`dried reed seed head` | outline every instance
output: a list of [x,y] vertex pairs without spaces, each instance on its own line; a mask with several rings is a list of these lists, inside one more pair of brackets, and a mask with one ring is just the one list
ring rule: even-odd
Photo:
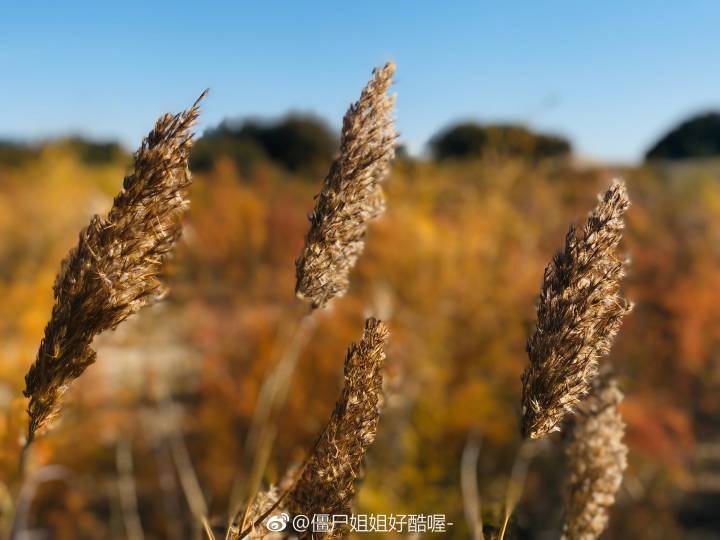
[[[242,539],[251,540],[272,540],[284,538],[284,534],[272,530],[272,523],[268,528],[268,520],[276,516],[281,516],[285,514],[289,517],[286,510],[281,505],[275,508],[268,516],[255,526],[255,522],[257,521],[277,503],[281,495],[280,489],[277,485],[273,485],[268,490],[258,493],[248,510],[244,520],[246,528],[250,526],[250,532],[245,535]],[[239,529],[240,524],[235,524],[233,529],[229,535],[229,539],[238,539],[241,531]]]
[[284,501],[284,495],[293,485],[297,472],[294,466],[288,469],[282,479],[277,483],[272,485],[264,491],[256,493],[246,511],[241,507],[235,514],[226,535],[227,540],[239,540],[241,532],[248,531],[242,538],[256,540],[262,539],[269,540],[284,538],[286,536],[281,532],[276,532],[272,523],[267,522],[276,516],[281,518],[290,517]]
[[142,307],[162,297],[166,291],[159,278],[163,263],[181,234],[180,216],[188,208],[187,191],[192,179],[186,162],[192,143],[191,129],[198,116],[203,93],[190,109],[174,116],[168,114],[161,117],[135,154],[133,172],[124,179],[122,191],[115,197],[112,208],[106,217],[94,216],[87,227],[80,232],[78,243],[63,261],[54,285],[55,303],[34,363],[27,373],[24,395],[30,398],[28,441],[32,440],[38,430],[47,427],[58,413],[61,398],[70,383],[95,361],[95,353],[91,347],[92,339],[104,330],[112,329]]
[[302,254],[296,261],[296,295],[308,300],[314,308],[325,306],[332,298],[344,295],[349,285],[348,276],[363,248],[368,221],[381,215],[385,208],[384,197],[380,184],[388,175],[397,135],[393,123],[394,96],[388,95],[395,67],[390,62],[382,68],[374,70],[372,78],[362,92],[358,101],[351,106],[345,115],[342,128],[340,153],[333,163],[315,200],[314,211],[309,215],[310,225]]
[[607,526],[610,509],[614,503],[616,494],[622,482],[623,474],[627,466],[627,447],[623,441],[625,426],[618,408],[623,396],[613,379],[606,377],[597,377],[591,394],[581,406],[571,433],[571,437],[566,449],[568,468],[566,480],[566,507],[562,538],[566,540],[596,540]]
[[[355,492],[354,482],[358,478],[365,453],[375,439],[382,400],[382,368],[385,357],[384,348],[389,335],[386,325],[375,319],[367,319],[363,336],[359,344],[353,344],[346,355],[344,369],[344,388],[330,419],[307,462],[300,478],[288,497],[288,506],[292,513],[310,516],[317,514],[349,514],[351,502]],[[340,538],[347,536],[347,530],[335,530],[328,538]]]
[[613,339],[619,329],[624,315],[633,307],[619,295],[620,280],[625,275],[624,262],[615,254],[624,226],[623,216],[630,205],[625,184],[616,180],[591,213],[580,235],[572,227],[567,235],[565,248],[556,255],[545,271],[542,290],[537,310],[537,328],[526,345],[530,364],[522,376],[522,432],[525,437],[540,438],[556,430],[564,417],[588,392],[590,382],[597,373],[598,359],[608,353]]

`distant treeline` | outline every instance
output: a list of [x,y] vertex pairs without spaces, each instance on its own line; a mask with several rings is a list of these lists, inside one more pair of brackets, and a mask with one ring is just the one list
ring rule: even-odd
[[[207,130],[197,142],[190,160],[192,170],[203,171],[212,169],[220,158],[229,159],[242,171],[247,171],[262,162],[272,162],[292,172],[314,177],[326,170],[338,148],[338,134],[317,116],[306,114],[290,114],[275,120],[226,120],[215,128]],[[449,126],[432,137],[428,144],[429,156],[436,161],[475,159],[490,155],[505,156],[533,161],[570,156],[572,152],[571,142],[561,136],[535,132],[522,125],[461,122]],[[720,156],[720,113],[709,112],[688,119],[670,131],[648,150],[645,156],[647,161],[662,160],[677,160]],[[69,137],[53,143],[62,145],[78,155],[83,162],[90,164],[101,164],[127,158],[127,154],[117,142],[93,141],[78,137]],[[0,139],[0,165],[17,166],[36,158],[42,146]],[[398,148],[398,158],[405,160],[412,159],[403,146]]]
[[[275,121],[226,121],[216,128],[206,132],[196,145],[190,166],[195,170],[206,170],[213,167],[219,157],[230,157],[242,170],[261,160],[270,160],[280,164],[289,170],[300,172],[314,172],[324,170],[338,148],[338,138],[323,121],[313,116],[293,114]],[[449,127],[432,138],[429,144],[432,157],[437,160],[458,159],[475,159],[490,153],[534,160],[568,155],[571,151],[571,143],[562,137],[535,133],[521,125],[483,125],[472,123],[461,123]],[[407,152],[402,147],[397,154],[403,159],[409,159]]]
[[[86,164],[95,165],[113,162],[127,157],[127,153],[119,143],[110,141],[93,141],[77,136],[73,136],[54,141],[56,145],[66,148],[77,156]],[[13,166],[18,166],[32,160],[36,159],[43,145],[25,143],[8,140],[0,140],[0,165]]]
[[257,120],[226,120],[216,128],[207,130],[195,145],[190,161],[190,168],[200,171],[211,169],[220,157],[231,158],[242,171],[262,161],[272,161],[293,172],[313,174],[326,169],[338,148],[338,139],[333,130],[321,119],[313,115],[291,114],[275,121]]
[[39,149],[37,147],[9,140],[0,140],[0,165],[19,166],[36,157]]
[[500,124],[482,125],[470,122],[452,125],[434,136],[430,142],[430,147],[433,157],[437,160],[478,158],[488,154],[492,154],[534,160],[562,157],[569,155],[572,150],[570,142],[559,136],[533,132],[528,128],[522,125]]

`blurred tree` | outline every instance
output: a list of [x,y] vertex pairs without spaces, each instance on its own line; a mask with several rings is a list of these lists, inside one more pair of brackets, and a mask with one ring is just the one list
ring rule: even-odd
[[221,125],[217,130],[206,134],[197,142],[193,148],[190,159],[190,168],[197,172],[206,172],[212,170],[216,165],[219,159],[223,157],[231,159],[237,166],[239,170],[245,174],[249,173],[257,164],[268,159],[267,155],[261,145],[256,141],[252,139],[227,130]]
[[487,145],[487,135],[485,130],[482,126],[472,123],[463,123],[447,128],[434,136],[429,142],[433,156],[438,160],[453,158],[457,158],[480,157]]
[[37,157],[37,151],[30,146],[19,142],[7,140],[0,140],[0,165],[11,166],[19,166]]
[[404,144],[398,144],[395,149],[395,158],[399,160],[404,160],[404,161],[412,159],[412,157],[409,152],[407,146]]
[[646,161],[662,159],[675,160],[693,158],[711,157],[720,155],[720,112],[709,112],[691,118],[683,122],[663,136],[655,145],[648,150],[645,156]]
[[128,155],[117,142],[111,141],[94,141],[78,136],[65,138],[61,143],[65,145],[74,153],[79,157],[82,162],[91,165],[98,165],[110,163],[124,158]]
[[536,146],[535,151],[537,158],[552,157],[559,157],[569,155],[572,151],[572,146],[570,142],[564,138],[560,136],[549,134],[536,134],[535,140]]
[[49,141],[35,145],[12,141],[0,141],[0,165],[17,167],[37,159],[41,151],[51,146],[66,150],[70,154],[77,156],[82,163],[88,165],[103,165],[121,161],[127,158],[128,154],[118,143],[111,141],[98,142],[76,136],[64,138],[54,141]]
[[524,126],[499,124],[483,126],[475,123],[468,122],[450,126],[433,137],[430,142],[431,151],[436,160],[478,158],[489,152],[514,157],[536,160],[551,157],[560,157],[568,155],[571,151],[571,146],[568,141],[558,136],[535,133]]
[[227,156],[233,158],[241,170],[246,170],[262,160],[273,160],[292,172],[315,174],[327,168],[337,148],[337,139],[324,121],[312,115],[290,114],[279,120],[270,122],[266,121],[248,120],[242,122],[224,121],[217,128],[207,131],[197,144],[191,158],[191,167],[197,170],[207,170],[213,167],[218,157]]

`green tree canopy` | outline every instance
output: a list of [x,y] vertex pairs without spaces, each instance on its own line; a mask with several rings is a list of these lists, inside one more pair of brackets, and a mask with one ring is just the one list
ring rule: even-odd
[[720,155],[720,112],[708,112],[688,119],[671,130],[646,152],[645,159],[648,161],[664,159],[669,160],[677,160],[695,158],[711,157]]
[[6,140],[0,139],[0,165],[11,166],[19,166],[37,157],[37,149],[29,145],[23,143],[10,140]]
[[124,158],[127,154],[119,143],[112,141],[95,141],[79,136],[64,138],[61,142],[80,157],[83,162],[90,165],[97,165],[106,164]]
[[240,168],[244,169],[261,160],[271,160],[291,171],[303,173],[315,173],[327,167],[337,149],[337,139],[324,121],[312,115],[291,114],[275,121],[253,120],[236,121],[230,120],[223,121],[217,128],[207,131],[197,143],[191,157],[190,166],[197,170],[206,170],[212,167],[219,156],[226,156],[234,159]]
[[571,144],[565,139],[559,136],[536,133],[521,125],[503,124],[486,125],[470,122],[466,122],[453,125],[443,130],[433,137],[429,144],[434,158],[438,160],[453,159],[471,159],[481,157],[489,152],[504,155],[535,160],[550,157],[559,157],[568,155],[571,151]]

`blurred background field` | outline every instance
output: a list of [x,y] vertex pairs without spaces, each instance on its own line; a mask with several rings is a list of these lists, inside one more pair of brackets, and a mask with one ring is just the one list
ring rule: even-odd
[[[295,259],[300,253],[312,203],[336,149],[340,117],[375,63],[397,60],[399,148],[387,186],[388,212],[370,228],[365,253],[352,273],[350,291],[307,328],[288,394],[279,414],[264,482],[274,482],[304,457],[330,414],[342,384],[342,359],[370,314],[387,320],[391,331],[385,376],[386,404],[354,511],[385,514],[446,514],[451,538],[469,538],[459,478],[461,458],[469,440],[480,440],[479,474],[483,521],[492,528],[501,525],[509,475],[521,446],[518,422],[525,349],[545,265],[615,176],[626,179],[632,202],[622,248],[631,260],[623,294],[636,303],[609,355],[626,398],[620,409],[628,426],[629,465],[604,539],[720,539],[720,166],[720,72],[716,68],[718,5],[707,1],[671,6],[642,1],[586,6],[557,2],[488,8],[483,4],[409,7],[370,2],[340,8],[286,3],[279,10],[211,2],[209,6],[131,2],[124,6],[13,4],[0,22],[0,96],[6,108],[0,120],[0,515],[9,516],[12,506],[32,538],[192,538],[202,532],[189,510],[174,462],[189,457],[214,526],[224,525],[235,486],[248,485],[247,438],[263,383],[291,345],[297,321],[307,308],[294,298]],[[172,291],[165,300],[97,339],[98,361],[69,390],[63,416],[53,431],[35,442],[27,464],[34,477],[17,499],[19,448],[25,425],[24,375],[34,358],[52,306],[52,284],[62,260],[93,213],[106,213],[131,163],[131,152],[159,114],[186,106],[205,84],[212,87],[190,164],[195,179],[182,242],[165,274]],[[507,538],[557,539],[562,515],[562,434],[537,447]],[[127,529],[127,476],[134,478],[142,536]]]
[[[450,160],[416,159],[400,154],[387,187],[390,211],[372,227],[366,252],[353,275],[350,294],[321,315],[308,336],[280,418],[267,475],[271,481],[304,456],[330,412],[340,388],[342,359],[347,345],[358,338],[364,316],[371,313],[387,318],[393,331],[387,366],[387,402],[377,441],[369,456],[356,511],[383,513],[447,513],[452,537],[466,537],[459,483],[460,456],[470,432],[481,434],[480,481],[485,522],[499,524],[507,479],[519,445],[518,418],[521,373],[527,361],[523,345],[533,323],[535,301],[545,264],[560,246],[569,222],[579,222],[614,175],[626,177],[633,201],[624,248],[632,260],[625,293],[637,303],[611,353],[627,398],[621,409],[629,426],[630,466],[606,537],[612,538],[714,538],[718,533],[716,504],[720,496],[720,460],[718,351],[720,340],[720,169],[711,159],[618,168],[577,164],[570,156],[542,158],[481,144],[480,156],[464,155]],[[246,142],[212,146],[212,136],[198,142],[198,169],[182,246],[168,270],[171,296],[98,341],[98,362],[70,389],[70,402],[58,427],[35,444],[32,467],[61,464],[61,477],[39,487],[27,519],[30,527],[53,530],[56,538],[124,538],[118,495],[117,448],[131,445],[142,525],[147,538],[186,537],[193,526],[169,455],[172,438],[182,434],[213,515],[224,516],[234,479],[243,479],[243,445],[261,386],[289,338],[293,322],[305,308],[293,297],[294,259],[300,251],[313,198],[332,152],[332,134],[327,152],[291,166],[258,150],[235,157]],[[51,285],[61,260],[92,213],[106,211],[130,160],[121,149],[75,140],[58,140],[30,148],[7,147],[0,169],[2,387],[2,477],[13,481],[24,419],[23,376],[34,355],[51,307]],[[556,444],[544,445],[532,465],[512,533],[520,538],[551,538],[559,524],[563,459]],[[302,144],[302,136],[292,135],[286,147]]]

